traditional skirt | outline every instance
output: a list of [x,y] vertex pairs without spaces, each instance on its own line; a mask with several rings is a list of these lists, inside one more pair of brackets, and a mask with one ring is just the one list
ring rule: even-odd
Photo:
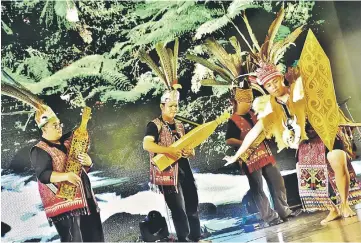
[[[326,149],[321,139],[317,137],[300,144],[298,152],[298,158],[297,171],[299,191],[300,197],[305,211],[328,210],[332,209],[332,205],[333,203],[330,197],[329,188],[330,184],[333,190],[336,198],[336,204],[340,203],[340,196],[336,186],[335,178],[335,174],[326,158]],[[361,189],[359,181],[356,178],[356,174],[349,159],[347,162],[348,169],[350,176],[350,184],[348,200],[351,205],[361,202]]]

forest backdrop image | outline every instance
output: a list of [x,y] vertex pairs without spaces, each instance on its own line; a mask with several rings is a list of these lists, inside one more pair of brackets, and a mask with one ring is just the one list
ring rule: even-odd
[[[86,105],[92,108],[92,117],[88,125],[91,144],[89,153],[95,164],[90,176],[100,207],[106,241],[136,241],[139,235],[138,224],[148,212],[155,209],[166,215],[165,203],[161,195],[151,192],[148,185],[149,155],[142,147],[142,141],[147,123],[160,114],[159,104],[160,96],[165,87],[145,64],[141,63],[136,56],[140,49],[148,51],[156,59],[155,44],[160,41],[172,48],[177,36],[180,42],[178,75],[181,91],[180,115],[199,124],[213,120],[230,107],[230,91],[228,87],[203,87],[200,80],[209,79],[223,80],[216,73],[187,59],[186,55],[191,54],[214,60],[214,56],[209,56],[204,43],[207,38],[214,37],[229,53],[236,53],[229,40],[233,35],[239,40],[242,52],[250,51],[244,39],[252,43],[242,17],[245,11],[258,42],[263,43],[269,26],[284,3],[285,19],[276,37],[279,41],[296,28],[302,25],[313,30],[330,59],[338,102],[352,96],[348,103],[349,110],[357,121],[361,121],[360,95],[361,83],[359,79],[361,70],[355,66],[361,61],[360,46],[356,44],[361,37],[360,16],[356,11],[361,7],[359,2],[332,2],[292,1],[288,2],[266,1],[81,1],[52,1],[26,0],[26,1],[1,1],[1,60],[2,68],[13,78],[44,100],[55,112],[64,124],[64,132],[74,129],[81,120],[81,108]],[[3,241],[59,241],[55,228],[48,225],[38,193],[36,181],[29,158],[29,150],[38,141],[40,134],[34,122],[34,110],[20,101],[1,95],[1,128],[1,201],[2,221],[12,228],[4,237]],[[196,157],[190,161],[197,183],[200,197],[202,225],[212,225],[214,229],[236,225],[241,216],[240,201],[249,188],[247,179],[240,175],[236,166],[224,167],[223,156],[233,153],[224,141],[226,125],[222,124],[211,137],[196,149]],[[287,52],[283,61],[284,69],[295,64],[300,55],[307,32],[305,30]],[[275,155],[279,165],[284,174],[295,172],[295,150],[287,150]],[[212,212],[213,206],[226,208],[231,205],[227,213]],[[2,76],[1,82],[12,82],[7,78]],[[190,130],[195,126],[187,124],[185,129]],[[342,109],[349,115],[343,104]]]

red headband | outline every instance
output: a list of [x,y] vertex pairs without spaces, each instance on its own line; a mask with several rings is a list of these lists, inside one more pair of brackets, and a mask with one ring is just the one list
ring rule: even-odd
[[257,82],[259,85],[263,85],[278,76],[283,76],[281,72],[278,71],[276,66],[273,64],[261,63],[259,68],[256,70],[257,78]]

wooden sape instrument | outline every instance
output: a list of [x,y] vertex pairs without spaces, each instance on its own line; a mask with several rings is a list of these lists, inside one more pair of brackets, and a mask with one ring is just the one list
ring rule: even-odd
[[[86,153],[88,149],[89,143],[89,138],[87,130],[87,124],[90,118],[91,111],[91,107],[85,107],[83,111],[81,124],[74,132],[72,139],[71,145],[70,149],[68,153],[68,159],[66,165],[65,172],[73,172],[80,176],[82,170],[82,166],[78,160],[78,155],[82,152]],[[41,109],[45,103],[38,97],[18,82],[16,81],[8,74],[2,69],[2,76],[8,81],[1,80],[1,88],[2,94],[11,97],[15,98],[31,106],[36,110]],[[77,187],[69,182],[61,182],[58,190],[56,193],[57,197],[73,200],[76,193]]]
[[[90,118],[91,112],[91,108],[86,106],[83,110],[82,119],[80,126],[75,130],[72,138],[71,145],[70,149],[68,153],[68,159],[66,163],[65,172],[72,172],[80,176],[82,172],[82,166],[78,160],[78,155],[81,153],[87,153],[88,148],[89,144],[89,137],[87,129],[87,124]],[[60,198],[68,199],[69,200],[73,200],[76,194],[77,186],[70,183],[70,182],[65,181],[60,183],[59,189],[57,192],[56,196]]]
[[[193,129],[170,146],[176,148],[180,149],[187,148],[194,148],[198,146],[208,138],[215,130],[220,124],[226,121],[230,118],[230,113],[226,112],[213,121],[200,125]],[[153,158],[153,162],[158,168],[158,169],[162,171],[173,164],[176,161],[182,157],[177,158],[171,157],[166,154],[158,154]]]

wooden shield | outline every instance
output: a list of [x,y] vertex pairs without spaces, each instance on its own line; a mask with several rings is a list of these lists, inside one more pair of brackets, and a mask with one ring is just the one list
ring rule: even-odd
[[330,64],[329,60],[316,38],[312,31],[309,29],[307,36],[301,55],[299,62],[300,71],[303,82],[306,104],[308,120],[329,150],[332,150],[339,124],[339,114],[333,82]]

